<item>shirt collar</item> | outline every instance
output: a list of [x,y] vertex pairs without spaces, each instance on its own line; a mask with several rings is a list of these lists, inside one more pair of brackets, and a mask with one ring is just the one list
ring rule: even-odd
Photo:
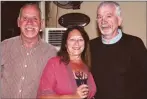
[[122,33],[121,29],[118,29],[118,33],[114,38],[110,39],[109,43],[105,38],[104,39],[102,35],[101,38],[102,36],[102,43],[105,44],[113,44],[117,42],[121,39],[122,35]]

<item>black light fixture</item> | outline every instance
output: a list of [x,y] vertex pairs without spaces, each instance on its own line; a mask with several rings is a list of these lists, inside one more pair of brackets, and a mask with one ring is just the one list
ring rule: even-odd
[[68,28],[66,27],[75,26],[73,25],[84,27],[89,24],[90,20],[90,19],[86,14],[82,13],[68,13],[63,15],[58,19],[58,23],[62,26]]

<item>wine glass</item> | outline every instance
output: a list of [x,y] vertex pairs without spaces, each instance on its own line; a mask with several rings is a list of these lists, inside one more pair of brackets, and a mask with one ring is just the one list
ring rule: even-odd
[[[76,78],[77,76],[76,82],[78,86],[82,85],[83,84],[87,84],[87,77],[84,72],[78,71],[76,71],[75,74]],[[83,98],[86,99],[88,98]]]
[[77,79],[77,85],[80,86],[82,84],[87,84],[87,77],[84,72],[78,71],[76,71],[75,74],[76,78],[77,77],[76,81]]

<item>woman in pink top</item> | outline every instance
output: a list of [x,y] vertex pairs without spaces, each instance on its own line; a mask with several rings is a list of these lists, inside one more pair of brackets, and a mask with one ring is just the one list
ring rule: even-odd
[[90,66],[89,49],[88,44],[89,46],[89,38],[87,34],[84,29],[84,28],[76,26],[66,29],[68,30],[63,34],[61,47],[59,53],[58,51],[58,56],[54,57],[48,61],[48,62],[42,74],[41,80],[40,81],[40,85],[38,91],[38,95],[37,97],[41,99],[47,98],[52,99],[64,99],[68,98],[73,99],[92,99],[94,96],[96,92],[96,86],[89,68]]

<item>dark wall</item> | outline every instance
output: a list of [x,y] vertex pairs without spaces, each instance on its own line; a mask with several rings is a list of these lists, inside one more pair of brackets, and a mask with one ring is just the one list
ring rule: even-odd
[[17,26],[17,20],[19,13],[20,8],[25,4],[28,3],[39,3],[36,1],[1,1],[1,41],[2,41],[8,38],[16,36],[20,34],[20,31],[18,27]]

